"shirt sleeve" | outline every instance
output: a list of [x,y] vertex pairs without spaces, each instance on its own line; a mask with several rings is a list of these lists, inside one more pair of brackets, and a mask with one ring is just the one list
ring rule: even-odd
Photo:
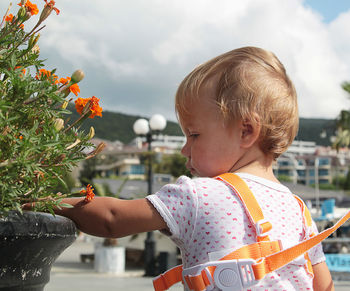
[[188,241],[192,236],[195,224],[197,212],[198,202],[197,194],[195,184],[193,180],[185,176],[181,176],[176,182],[175,184],[168,184],[162,187],[159,191],[152,195],[146,197],[152,204],[160,214],[166,223],[171,233],[171,238],[175,240],[180,240],[181,243]]
[[[314,265],[322,262],[326,260],[323,250],[322,245],[321,243],[309,250],[308,254],[311,261],[311,264]],[[312,229],[315,234],[317,234],[319,233],[316,225],[314,221],[312,223]]]

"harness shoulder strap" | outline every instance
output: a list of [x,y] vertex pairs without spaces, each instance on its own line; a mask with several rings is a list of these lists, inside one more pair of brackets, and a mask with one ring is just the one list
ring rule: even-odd
[[[275,252],[267,256],[254,261],[254,260],[239,259],[235,260],[230,258],[227,260],[211,262],[204,264],[194,276],[188,276],[186,281],[190,280],[193,284],[191,290],[199,291],[206,290],[207,287],[211,286],[211,281],[215,281],[215,285],[224,290],[243,290],[255,285],[268,274],[286,265],[297,258],[322,241],[335,231],[350,218],[350,211],[340,219],[335,225],[304,241],[287,249],[277,252]],[[228,278],[240,278],[233,281]],[[245,248],[250,246],[245,246],[241,248]],[[232,257],[235,257],[233,253]]]
[[294,195],[294,198],[297,200],[302,211],[304,223],[307,229],[308,228],[310,229],[306,232],[306,236],[312,236],[316,234],[309,231],[311,231],[312,223],[312,218],[309,210],[305,204],[303,200],[296,195]]
[[[193,267],[197,271],[192,275],[186,275],[184,278],[191,290],[201,291],[212,285],[214,281],[217,286],[227,286],[233,290],[242,290],[254,285],[268,274],[286,265],[297,258],[322,241],[334,232],[350,218],[350,211],[333,226],[316,235],[311,235],[305,240],[287,249],[281,250],[277,241],[266,241],[262,240],[250,245],[246,245],[224,257],[220,261],[210,262]],[[253,223],[258,226],[262,224],[264,218],[262,213],[251,211],[258,202],[248,194],[250,190],[246,192],[241,183],[236,184],[238,180],[225,179],[230,176],[238,176],[231,174],[225,174],[223,179],[220,175],[219,180],[224,180],[231,185],[234,183],[234,189],[241,199],[249,212]],[[153,279],[153,283],[156,291],[161,291],[166,290],[176,283],[182,281],[182,273],[188,273],[188,269],[183,270],[182,266],[178,266]],[[310,213],[300,198],[296,198],[300,205],[303,212],[306,225],[311,228],[312,222]],[[262,227],[261,232],[262,236],[267,237],[266,233],[270,227]],[[239,278],[233,282],[231,278]],[[312,272],[312,267],[310,262],[309,266]],[[224,285],[220,280],[225,280]],[[241,196],[239,193],[245,193]]]
[[216,177],[217,179],[225,182],[237,195],[241,201],[252,223],[255,227],[257,236],[257,241],[269,241],[268,233],[272,228],[271,223],[265,220],[262,210],[254,195],[251,191],[247,185],[238,175],[231,173],[226,173]]
[[[255,227],[257,235],[257,243],[251,244],[238,249],[222,258],[220,260],[244,259],[245,258],[259,259],[273,253],[280,251],[281,247],[277,241],[271,242],[267,234],[271,230],[272,226],[269,222],[265,220],[262,210],[252,192],[243,180],[237,175],[230,173],[226,173],[215,178],[227,184],[234,191],[241,201],[251,222]],[[166,290],[175,284],[183,280],[182,276],[183,266],[179,265],[154,278],[153,283],[155,290],[158,291]],[[209,280],[205,280],[206,276],[204,272],[199,280],[196,276],[192,276],[190,281],[187,276],[185,278],[187,285],[194,290],[199,290],[200,286],[209,284]],[[203,284],[203,277],[205,281]]]

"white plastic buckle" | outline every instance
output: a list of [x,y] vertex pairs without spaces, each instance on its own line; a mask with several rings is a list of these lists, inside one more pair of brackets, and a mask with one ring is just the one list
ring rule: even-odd
[[270,222],[265,219],[262,219],[257,222],[256,223],[255,227],[257,235],[257,236],[261,237],[262,236],[266,236],[270,233],[271,229],[268,231],[264,233],[263,234],[263,229],[261,225],[268,222]]
[[[213,261],[188,268],[183,270],[183,281],[187,288],[188,288],[185,278],[185,276],[195,276],[200,274],[204,269],[211,284],[207,288],[206,290],[212,290],[215,286],[223,291],[229,291],[233,290],[237,291],[241,291],[257,284],[259,282],[255,278],[253,270],[251,265],[255,264],[255,260],[251,259],[240,259],[238,260],[227,260]],[[213,279],[207,267],[215,266],[214,277]]]
[[241,259],[239,260],[225,260],[221,261],[211,262],[212,265],[217,265],[214,274],[214,280],[215,284],[220,290],[225,291],[233,290],[240,291],[255,285],[259,282],[255,278],[252,266],[255,262],[253,259]]

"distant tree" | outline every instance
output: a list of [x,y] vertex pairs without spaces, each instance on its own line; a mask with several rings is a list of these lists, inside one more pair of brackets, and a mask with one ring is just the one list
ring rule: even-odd
[[57,193],[58,192],[64,193],[68,193],[72,191],[76,184],[76,181],[71,172],[65,172],[65,173],[62,178],[57,180],[58,183],[57,184],[53,191]]
[[97,173],[96,171],[97,159],[96,157],[93,158],[89,159],[84,161],[82,165],[82,169],[80,172],[80,174],[79,179],[82,185],[87,186],[87,184],[93,184],[93,177],[94,179]]
[[[350,111],[348,110],[342,110],[337,120],[337,134],[336,139],[334,143],[335,148],[338,150],[339,148],[344,146],[347,147],[350,145]],[[343,89],[350,94],[350,84],[349,82],[345,82],[341,85]]]
[[[334,143],[334,146],[338,151],[340,147],[348,147],[350,144],[350,111],[348,110],[342,110],[337,120],[337,134],[336,139]],[[343,187],[344,190],[349,190],[350,188],[350,168],[347,175],[346,175]],[[350,82],[345,82],[341,85],[343,89],[350,94]]]
[[162,159],[155,167],[155,171],[159,173],[163,173],[170,174],[174,177],[178,177],[182,175],[185,175],[191,177],[191,173],[190,172],[186,167],[186,158],[183,156],[178,152],[175,153],[170,155],[164,155]]
[[292,182],[292,181],[291,177],[290,177],[286,175],[278,175],[278,180],[282,182]]

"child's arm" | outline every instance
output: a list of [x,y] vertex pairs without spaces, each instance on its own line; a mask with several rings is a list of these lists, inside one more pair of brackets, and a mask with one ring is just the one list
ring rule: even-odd
[[313,265],[314,276],[313,285],[314,290],[321,291],[333,291],[334,287],[330,272],[326,264],[326,262],[322,262],[317,264]]
[[125,200],[109,197],[95,197],[91,202],[85,202],[83,198],[68,198],[63,200],[63,203],[71,204],[74,208],[69,208],[55,209],[55,213],[72,219],[80,230],[86,233],[97,236],[106,237],[121,237],[137,233],[156,230],[167,229],[167,225],[158,212],[147,199]]

